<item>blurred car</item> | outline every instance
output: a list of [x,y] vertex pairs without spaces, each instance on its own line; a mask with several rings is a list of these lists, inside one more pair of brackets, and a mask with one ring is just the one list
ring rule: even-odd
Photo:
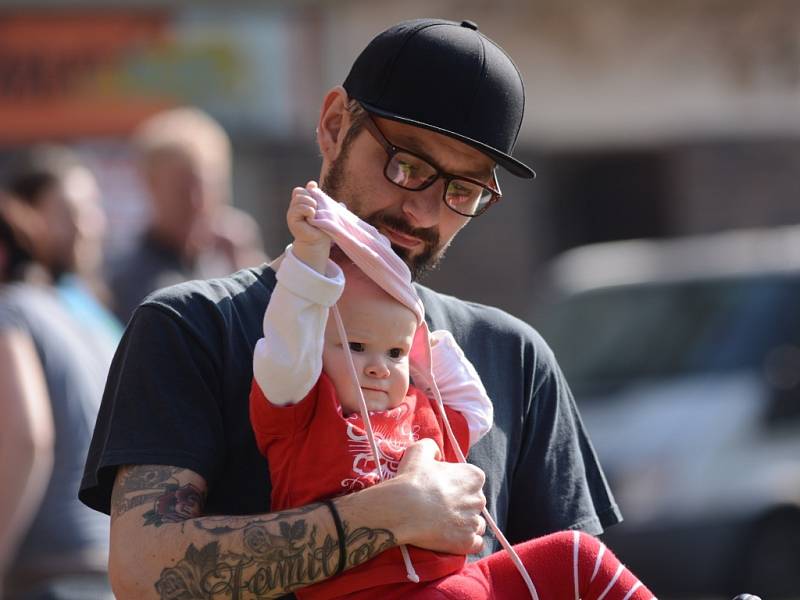
[[767,598],[800,598],[800,226],[776,229],[738,231],[684,239],[612,242],[570,250],[551,263],[557,298],[533,320],[559,358],[626,521],[603,537],[627,565],[661,596],[691,597],[748,592]]

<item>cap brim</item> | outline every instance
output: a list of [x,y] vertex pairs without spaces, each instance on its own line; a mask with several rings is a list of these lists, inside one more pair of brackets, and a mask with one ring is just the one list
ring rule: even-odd
[[505,153],[476,140],[449,130],[412,119],[385,110],[363,101],[359,100],[359,104],[370,113],[380,117],[422,128],[451,137],[473,147],[492,158],[497,164],[512,174],[518,177],[532,179],[536,177],[535,171],[527,165]]

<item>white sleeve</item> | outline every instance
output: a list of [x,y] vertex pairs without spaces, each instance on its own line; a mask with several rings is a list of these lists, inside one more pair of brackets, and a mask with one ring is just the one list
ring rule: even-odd
[[445,405],[461,413],[466,419],[469,430],[471,447],[492,428],[493,420],[493,406],[477,372],[449,331],[438,330],[431,333],[431,340],[436,342],[432,347],[432,358],[433,374]]
[[268,400],[275,405],[295,404],[305,397],[319,378],[322,368],[322,355],[325,329],[329,309],[339,298],[344,286],[344,276],[340,268],[329,259],[325,275],[321,274],[298,259],[288,246],[277,273],[277,283],[265,312],[263,323],[263,338],[259,339],[254,350],[253,363],[254,378]]

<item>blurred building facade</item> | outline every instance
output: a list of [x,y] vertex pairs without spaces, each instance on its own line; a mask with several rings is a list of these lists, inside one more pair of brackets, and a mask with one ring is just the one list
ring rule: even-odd
[[[269,254],[277,254],[289,239],[283,216],[290,188],[317,176],[319,163],[313,134],[323,92],[343,80],[355,55],[375,34],[397,20],[425,16],[473,20],[511,54],[525,77],[528,105],[517,153],[534,164],[539,176],[532,184],[501,174],[504,200],[458,236],[442,269],[428,277],[428,285],[466,298],[497,305],[526,318],[543,287],[542,266],[556,252],[588,242],[647,236],[660,237],[748,226],[769,226],[800,221],[796,179],[800,164],[800,4],[789,0],[742,1],[684,0],[662,3],[615,0],[599,3],[586,0],[411,0],[402,3],[318,0],[226,3],[129,1],[112,10],[100,2],[0,2],[0,150],[25,142],[53,139],[75,143],[97,170],[109,211],[113,244],[123,245],[145,221],[124,138],[142,118],[163,107],[190,103],[209,111],[225,125],[235,144],[234,203],[252,213],[261,225]],[[513,267],[499,272],[498,260]]]

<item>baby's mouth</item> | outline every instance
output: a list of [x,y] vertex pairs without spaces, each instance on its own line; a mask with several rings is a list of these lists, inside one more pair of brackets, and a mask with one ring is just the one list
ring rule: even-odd
[[371,391],[378,392],[387,393],[386,390],[381,389],[373,387],[365,386],[361,386],[362,391]]

